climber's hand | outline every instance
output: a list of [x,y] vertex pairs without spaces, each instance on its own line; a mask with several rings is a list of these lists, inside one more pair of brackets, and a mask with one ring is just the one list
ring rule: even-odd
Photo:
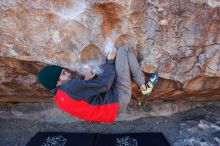
[[114,60],[116,56],[116,50],[115,49],[111,51],[108,55],[108,60]]
[[92,71],[92,67],[90,66],[89,66],[85,68],[84,72],[84,76],[85,76],[84,80],[88,80],[92,79],[95,75]]

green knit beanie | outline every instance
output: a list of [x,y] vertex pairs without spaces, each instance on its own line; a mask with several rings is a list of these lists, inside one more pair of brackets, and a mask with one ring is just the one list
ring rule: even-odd
[[39,72],[37,78],[40,83],[46,88],[50,90],[55,88],[58,80],[59,80],[59,77],[63,68],[63,67],[55,65],[49,65],[47,66],[42,68]]

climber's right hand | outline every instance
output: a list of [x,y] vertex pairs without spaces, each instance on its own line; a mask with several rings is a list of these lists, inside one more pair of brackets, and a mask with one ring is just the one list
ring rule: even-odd
[[108,55],[108,60],[114,60],[116,56],[116,50],[115,49],[111,51]]

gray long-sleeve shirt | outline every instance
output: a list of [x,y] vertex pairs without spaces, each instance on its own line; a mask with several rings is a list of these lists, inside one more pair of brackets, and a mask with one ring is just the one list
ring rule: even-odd
[[60,86],[56,88],[51,90],[52,94],[55,95],[58,88],[66,92],[71,98],[76,99],[80,99],[84,100],[90,104],[95,105],[106,104],[111,103],[118,102],[118,96],[114,89],[112,87],[115,77],[115,65],[114,60],[108,60],[108,61],[100,67],[103,69],[103,73],[99,74],[95,79],[88,80],[72,79],[68,81]]

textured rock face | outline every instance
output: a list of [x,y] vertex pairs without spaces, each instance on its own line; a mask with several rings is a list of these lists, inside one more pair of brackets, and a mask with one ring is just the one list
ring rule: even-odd
[[[55,104],[51,103],[0,103],[0,118],[7,119],[17,119],[38,120],[44,122],[58,123],[62,124],[65,123],[71,123],[75,122],[84,121],[64,112],[57,108]],[[182,102],[164,102],[156,101],[146,105],[142,108],[138,108],[134,105],[135,106],[130,106],[127,111],[118,115],[115,121],[130,121],[145,117],[167,116],[170,116],[177,113],[182,112],[193,109],[206,106],[214,103],[209,102],[209,103]],[[214,102],[218,104],[220,103],[218,102]],[[203,114],[206,113],[205,111]]]
[[[47,1],[35,0],[2,0],[0,3],[0,53],[0,101],[21,101],[26,102],[44,99],[49,96],[49,92],[40,87],[35,78],[39,68],[47,64],[55,64],[67,67],[74,71],[80,72],[82,66],[89,62],[94,65],[98,65],[102,64],[107,53],[114,45],[117,46],[123,43],[127,43],[136,53],[142,68],[146,73],[146,79],[151,71],[157,70],[161,78],[159,84],[155,89],[152,97],[148,98],[150,100],[155,99],[166,100],[177,99],[203,101],[220,99],[220,2],[217,0],[181,0],[177,1],[165,0],[132,0],[128,1],[110,0],[77,0],[53,0]],[[134,84],[134,92],[133,96],[138,96],[136,92],[137,88]]]

